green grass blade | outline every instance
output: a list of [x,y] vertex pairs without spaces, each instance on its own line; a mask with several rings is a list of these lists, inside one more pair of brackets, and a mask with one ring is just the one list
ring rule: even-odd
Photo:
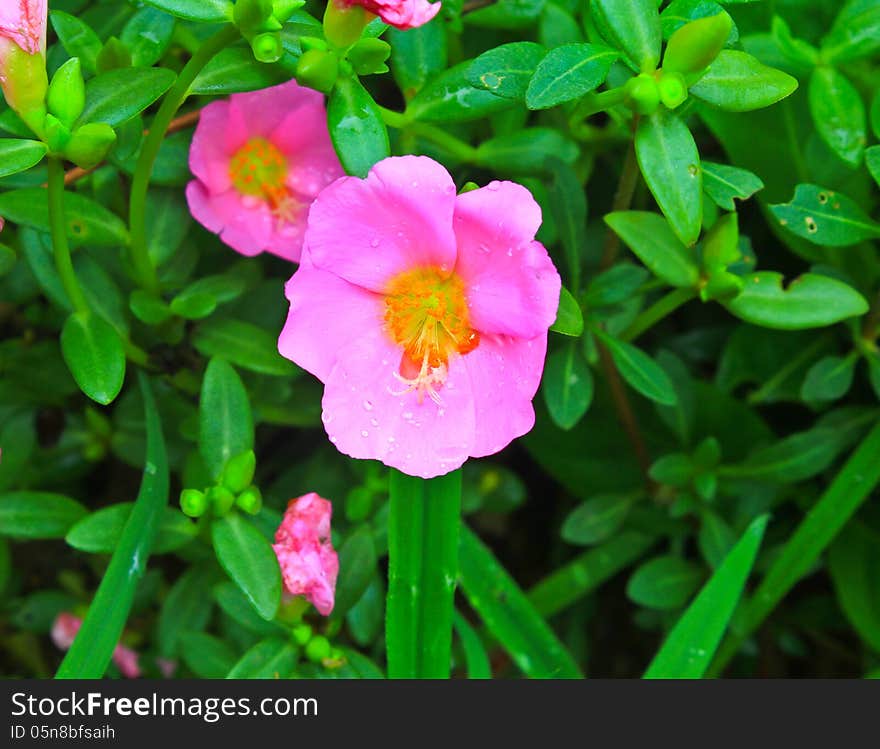
[[106,571],[75,640],[59,668],[55,678],[102,678],[121,635],[131,607],[136,587],[144,572],[163,512],[168,500],[169,482],[168,464],[159,415],[156,409],[150,385],[145,375],[138,373],[145,407],[147,442],[145,468],[138,496]]
[[528,676],[538,678],[580,678],[581,674],[574,660],[523,592],[478,537],[467,528],[462,528],[459,552],[460,578],[463,590],[470,604],[479,615],[489,630],[511,656],[519,668]]
[[638,559],[656,543],[657,538],[646,534],[633,531],[627,531],[580,555],[556,570],[531,588],[528,593],[528,598],[539,614],[545,617],[551,617],[568,607]]
[[753,595],[746,603],[741,617],[737,616],[735,629],[726,638],[710,671],[710,675],[718,675],[738,650],[745,638],[755,631],[780,601],[808,571],[846,523],[880,482],[880,423],[878,423],[861,442],[824,493],[810,511],[784,546]]
[[390,506],[388,523],[389,583],[386,611],[386,638],[389,678],[448,678],[450,669],[454,594],[458,567],[458,541],[461,501],[461,472],[457,471],[431,480],[423,480],[392,470],[390,478]]
[[678,621],[643,676],[652,679],[660,678],[697,679],[702,677],[709,666],[742,593],[758,552],[769,516],[763,515],[753,521]]
[[468,679],[492,679],[492,674],[489,659],[480,636],[467,620],[456,611],[454,617],[454,627],[463,650],[467,671]]

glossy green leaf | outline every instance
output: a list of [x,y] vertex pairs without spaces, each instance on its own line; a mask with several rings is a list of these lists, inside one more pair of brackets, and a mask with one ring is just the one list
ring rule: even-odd
[[584,502],[577,507],[565,518],[561,530],[561,536],[568,543],[581,546],[594,545],[611,537],[622,525],[635,499],[632,494],[606,494],[596,496]]
[[339,579],[336,589],[334,611],[334,615],[343,616],[361,599],[375,575],[376,565],[376,554],[372,533],[369,527],[364,525],[347,538],[339,550]]
[[28,169],[40,162],[48,151],[46,145],[39,141],[20,139],[0,139],[0,178],[8,176]]
[[545,48],[533,42],[513,42],[498,46],[483,53],[472,62],[466,72],[467,81],[474,87],[488,91],[502,98],[518,100],[524,99],[531,80],[539,64],[546,54]]
[[49,18],[61,44],[70,57],[78,57],[85,71],[95,73],[97,56],[101,51],[103,44],[100,38],[86,22],[75,16],[59,10],[51,10]]
[[[91,553],[112,553],[120,540],[126,523],[134,507],[133,503],[119,503],[104,507],[79,520],[66,534],[65,540],[69,545],[78,550]],[[193,540],[197,535],[197,525],[178,510],[169,507],[164,509],[151,553],[156,554],[166,553],[178,549]]]
[[526,91],[525,100],[529,109],[546,109],[582,96],[596,88],[604,82],[611,66],[618,56],[616,51],[605,46],[582,43],[575,43],[557,47],[546,54],[538,65]]
[[546,361],[542,387],[545,402],[552,419],[560,428],[568,430],[575,426],[587,411],[592,401],[594,384],[592,372],[574,342],[570,342],[550,355]]
[[865,162],[870,173],[877,185],[880,186],[880,145],[868,147],[865,152]]
[[277,348],[277,335],[253,324],[226,318],[213,318],[198,326],[194,332],[192,340],[196,349],[205,356],[222,356],[231,363],[244,369],[268,375],[290,376],[296,373],[297,369],[291,362],[280,355]]
[[133,602],[137,585],[144,573],[147,561],[159,527],[163,510],[167,506],[169,486],[169,471],[160,418],[153,397],[149,382],[144,374],[139,373],[139,383],[144,404],[147,439],[144,471],[138,496],[109,564],[74,642],[58,670],[55,678],[99,678],[103,676],[122,633]]
[[662,37],[660,18],[656,0],[592,0],[590,7],[592,14],[604,36],[625,52],[634,63],[643,71],[650,72],[656,67],[659,60]]
[[181,640],[182,645],[181,650],[182,658],[187,667],[199,678],[206,679],[217,679],[224,678],[235,663],[235,653],[227,643],[216,637],[202,632],[182,633]]
[[328,108],[328,120],[331,138],[337,153],[347,173],[356,176],[365,177],[373,165],[390,154],[390,149],[387,131],[379,110],[373,99],[356,78],[343,77],[339,80],[330,97]]
[[441,15],[429,22],[416,28],[407,30],[389,29],[385,36],[392,49],[390,63],[393,75],[406,100],[412,98],[425,84],[432,77],[444,69],[447,63],[447,44],[445,20]]
[[86,508],[71,498],[55,493],[32,491],[13,491],[0,494],[0,535],[24,539],[44,539],[64,537],[70,527],[87,514]]
[[249,519],[234,513],[217,519],[212,523],[211,532],[213,546],[219,562],[230,577],[246,595],[261,616],[267,620],[273,619],[279,606],[282,584],[281,573],[277,558],[269,542],[252,523]]
[[860,94],[843,74],[831,67],[816,67],[811,76],[809,86],[809,105],[817,131],[826,144],[844,161],[854,166],[861,161],[867,137],[867,117],[865,107]]
[[842,194],[811,184],[798,184],[793,198],[789,203],[772,205],[770,209],[781,225],[797,235],[817,244],[828,246],[846,246],[868,239],[880,237],[880,224],[872,220],[853,200]]
[[118,334],[106,321],[94,314],[77,312],[68,316],[61,333],[61,349],[65,361],[78,386],[90,398],[103,405],[111,403],[119,393],[123,385],[126,368],[126,358],[123,343]]
[[762,180],[750,171],[736,167],[709,162],[702,160],[701,165],[703,176],[703,188],[707,195],[720,207],[729,211],[737,210],[733,199],[746,200],[764,187]]
[[296,647],[286,639],[277,636],[262,640],[249,649],[233,666],[225,676],[229,679],[277,679],[288,678],[295,668],[298,655]]
[[[663,10],[660,15],[661,25],[664,39],[668,39],[680,28],[691,21],[701,18],[715,16],[723,11],[722,6],[712,0],[672,0]],[[735,44],[739,37],[738,30],[734,24],[727,39],[727,45]]]
[[498,172],[519,175],[547,172],[547,159],[554,159],[567,164],[574,162],[579,152],[577,145],[553,128],[534,127],[495,137],[482,142],[476,152],[477,164]]
[[80,118],[81,123],[103,122],[114,127],[124,124],[147,108],[168,90],[174,82],[176,76],[172,71],[161,68],[126,68],[99,74],[87,82],[85,107]]
[[514,102],[496,95],[488,90],[477,88],[469,82],[468,74],[472,61],[467,60],[448,69],[431,80],[410,102],[407,108],[407,116],[420,121],[450,123],[478,119],[512,106]]
[[120,35],[120,40],[127,48],[131,54],[132,62],[134,66],[148,67],[154,65],[162,58],[170,46],[175,26],[175,19],[170,15],[153,8],[142,8],[127,22]]
[[655,360],[636,346],[613,338],[603,334],[602,339],[613,359],[615,364],[624,380],[632,387],[646,397],[663,405],[674,405],[677,401],[677,396],[671,381],[666,373]]
[[829,569],[838,601],[846,616],[866,643],[876,652],[880,652],[880,587],[877,582],[880,578],[880,537],[876,531],[861,523],[853,522],[848,525],[829,549]]
[[753,521],[746,530],[741,538],[675,625],[645,673],[644,678],[701,678],[709,666],[741,596],[758,552],[769,516],[764,515]]
[[262,636],[281,635],[285,631],[283,626],[278,623],[265,620],[258,613],[248,598],[237,585],[230,581],[226,580],[213,587],[214,598],[222,610],[237,623],[248,630]]
[[215,565],[192,565],[175,581],[166,597],[159,616],[157,638],[161,655],[168,658],[178,657],[180,646],[180,638],[183,633],[201,631],[207,624],[211,616],[213,605],[211,586],[215,578]]
[[685,604],[700,585],[703,577],[703,571],[699,566],[676,555],[657,556],[639,566],[627,583],[626,595],[635,603],[649,608],[661,610],[671,610],[679,608]]
[[584,328],[584,321],[582,312],[580,306],[571,293],[565,287],[561,287],[560,301],[555,322],[551,326],[550,330],[567,336],[578,337],[582,335]]
[[727,111],[744,112],[769,106],[790,95],[797,87],[797,80],[784,72],[764,65],[748,53],[732,50],[722,50],[703,77],[690,88],[690,93],[703,101]]
[[254,59],[253,53],[249,46],[244,45],[225,48],[213,57],[195,78],[189,89],[189,94],[210,95],[223,95],[257,90],[279,84],[287,80],[288,76],[280,65],[261,63]]
[[200,423],[199,448],[212,477],[219,477],[227,461],[231,458],[253,448],[254,444],[254,430],[248,395],[237,373],[225,360],[214,357],[209,363],[203,380],[199,407]]
[[801,389],[801,396],[804,401],[832,401],[843,397],[849,390],[853,380],[857,358],[853,355],[844,357],[834,356],[824,357],[814,364],[808,371]]
[[726,304],[733,314],[750,323],[771,328],[793,330],[827,326],[848,318],[864,314],[868,308],[867,302],[857,291],[847,284],[834,278],[813,274],[804,274],[783,287],[783,276],[779,273],[764,271],[745,276],[745,285],[741,293]]
[[547,164],[553,176],[549,191],[551,214],[555,222],[564,251],[568,268],[567,284],[574,294],[580,291],[581,259],[586,240],[585,236],[587,219],[587,202],[583,185],[572,167],[558,161],[551,161]]
[[640,211],[623,211],[606,214],[604,220],[654,275],[672,286],[687,288],[694,288],[699,280],[699,267],[696,261],[694,251],[684,246],[671,230],[668,222],[660,214]]
[[213,23],[220,23],[232,19],[233,3],[229,0],[144,0],[145,4],[155,7],[172,15],[186,20]]
[[822,56],[826,61],[836,63],[847,62],[872,55],[880,48],[880,8],[874,0],[849,0],[839,11],[831,29],[822,41]]
[[702,217],[702,174],[699,156],[693,137],[687,127],[678,116],[664,108],[649,117],[642,118],[636,133],[635,146],[639,165],[646,182],[674,232],[684,244],[690,246],[696,243],[700,233]]
[[581,675],[574,660],[526,596],[479,538],[467,528],[463,528],[459,548],[460,579],[465,596],[492,634],[526,675],[535,678],[577,678]]

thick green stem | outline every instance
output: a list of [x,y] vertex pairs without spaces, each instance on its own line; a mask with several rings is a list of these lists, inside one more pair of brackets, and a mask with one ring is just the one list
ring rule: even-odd
[[50,224],[56,267],[67,295],[76,312],[88,312],[89,308],[83,292],[76,277],[72,262],[67,235],[67,224],[64,212],[64,170],[60,159],[51,156],[48,160],[48,201]]
[[180,107],[189,95],[189,90],[196,77],[210,60],[220,51],[239,38],[239,32],[234,26],[224,28],[204,42],[181,71],[174,85],[166,95],[152,123],[143,144],[133,176],[130,198],[129,219],[131,238],[131,257],[139,282],[146,289],[157,293],[159,285],[156,271],[147,248],[145,211],[147,193],[154,163],[169,125]]
[[634,340],[658,322],[695,297],[696,290],[688,288],[680,288],[672,291],[662,297],[649,307],[640,313],[636,318],[623,332],[619,337],[621,340],[628,341]]
[[386,641],[389,678],[448,678],[450,669],[454,595],[458,574],[458,551],[461,499],[461,470],[430,480],[415,478],[392,469],[390,480],[390,509],[388,522],[389,580],[386,613]]

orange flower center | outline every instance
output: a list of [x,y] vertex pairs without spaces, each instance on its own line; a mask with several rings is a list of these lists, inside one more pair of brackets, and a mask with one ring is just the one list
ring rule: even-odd
[[240,194],[261,198],[267,202],[280,223],[292,220],[299,205],[286,184],[288,164],[284,154],[271,142],[261,137],[254,137],[247,141],[232,157],[229,164],[229,174],[233,185]]
[[404,349],[398,377],[407,387],[403,392],[417,391],[420,403],[426,393],[437,403],[441,403],[437,390],[445,383],[449,356],[454,353],[464,355],[475,349],[479,343],[479,333],[471,328],[463,281],[455,274],[446,274],[441,269],[429,266],[402,272],[392,278],[386,288],[384,320],[393,340]]

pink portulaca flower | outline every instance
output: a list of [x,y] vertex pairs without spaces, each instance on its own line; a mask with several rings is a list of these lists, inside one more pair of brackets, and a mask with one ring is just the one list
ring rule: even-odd
[[[82,624],[82,619],[67,612],[62,612],[56,617],[51,630],[51,637],[56,647],[62,650],[69,650]],[[119,643],[113,651],[112,658],[122,675],[127,678],[138,678],[141,674],[139,663],[139,656],[137,652]]]
[[273,547],[281,568],[284,585],[288,593],[306,597],[322,615],[329,616],[334,606],[336,581],[339,569],[338,558],[330,540],[330,527],[332,511],[332,504],[315,493],[310,493],[289,502],[281,524],[276,533]]
[[224,242],[242,254],[250,256],[267,251],[292,261],[299,260],[308,207],[321,189],[344,173],[330,141],[322,94],[290,82],[255,92],[235,94],[228,99],[211,103],[202,110],[190,150],[190,168],[196,178],[187,185],[186,195],[192,215],[209,230],[219,234]]
[[424,25],[434,18],[441,8],[441,2],[431,3],[426,0],[337,0],[340,6],[347,7],[354,5],[359,5],[369,12],[379,16],[386,23],[398,29],[403,30],[411,29]]
[[532,428],[535,419],[532,401],[542,375],[548,329],[555,319],[562,282],[544,247],[534,239],[541,222],[541,210],[526,188],[511,182],[497,182],[457,196],[452,178],[441,165],[426,157],[406,156],[386,159],[375,166],[364,180],[346,176],[324,190],[311,208],[301,266],[285,287],[291,310],[279,340],[279,352],[324,381],[323,420],[329,437],[343,453],[356,458],[377,459],[408,474],[429,478],[460,467],[467,458],[493,454]]
[[0,5],[0,86],[9,106],[19,113],[32,127],[40,128],[45,111],[43,103],[48,83],[45,68],[46,33],[47,23],[47,0],[1,0]]

